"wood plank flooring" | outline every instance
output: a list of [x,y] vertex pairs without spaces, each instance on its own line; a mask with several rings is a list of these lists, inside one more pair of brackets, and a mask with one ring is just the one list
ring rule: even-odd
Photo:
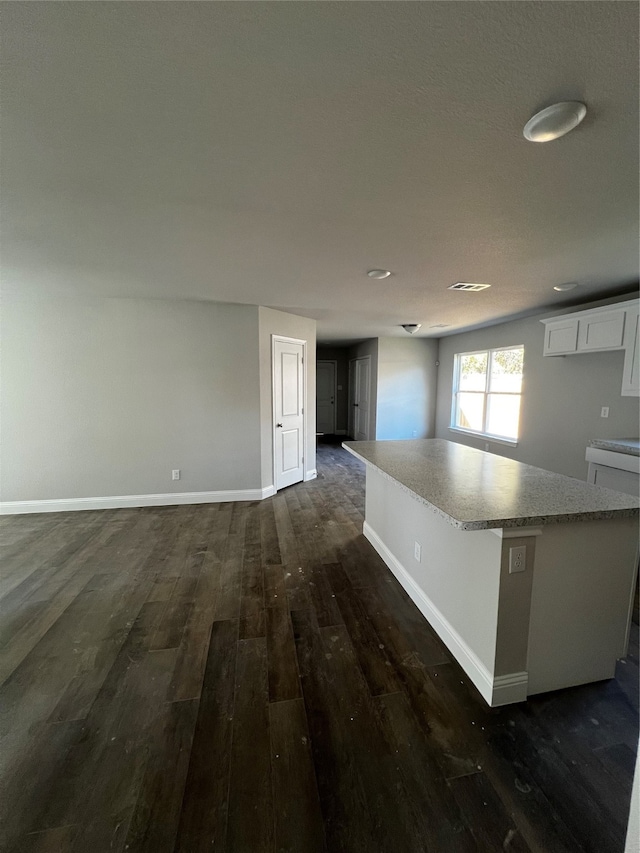
[[619,663],[615,680],[536,697],[525,704],[490,710],[359,531],[363,522],[364,480],[362,465],[334,443],[318,447],[318,480],[294,486],[263,502],[8,517],[1,520],[0,686],[0,849],[5,853],[201,853],[365,853],[499,851],[539,853],[616,853],[623,850],[638,734],[638,624],[635,620],[629,657]]

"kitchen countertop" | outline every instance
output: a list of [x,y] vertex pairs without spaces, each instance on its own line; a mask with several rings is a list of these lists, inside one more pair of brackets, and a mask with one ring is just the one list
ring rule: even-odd
[[440,439],[344,442],[344,448],[394,482],[455,527],[465,530],[503,528],[639,516],[640,501],[633,497],[460,444]]
[[618,439],[593,439],[589,442],[589,446],[600,449],[622,453],[627,455],[640,456],[640,439],[636,438],[622,438]]

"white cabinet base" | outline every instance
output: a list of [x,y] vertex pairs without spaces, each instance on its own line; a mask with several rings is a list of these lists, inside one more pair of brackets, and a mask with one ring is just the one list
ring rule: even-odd
[[640,478],[638,474],[599,464],[590,462],[588,469],[588,476],[587,481],[592,484],[607,488],[627,494],[640,497]]
[[587,447],[585,460],[589,463],[587,480],[589,483],[638,497],[640,496],[640,457],[615,451],[592,447]]

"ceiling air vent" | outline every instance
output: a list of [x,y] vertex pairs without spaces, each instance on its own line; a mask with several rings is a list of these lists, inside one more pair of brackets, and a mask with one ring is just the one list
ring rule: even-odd
[[447,287],[451,290],[464,291],[472,291],[474,292],[483,290],[492,286],[490,284],[472,283],[463,282],[459,282]]

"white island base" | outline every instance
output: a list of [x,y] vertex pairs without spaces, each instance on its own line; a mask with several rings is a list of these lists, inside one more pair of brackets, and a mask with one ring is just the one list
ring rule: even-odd
[[[617,659],[626,654],[637,556],[638,518],[617,517],[535,525],[471,530],[457,528],[391,477],[367,463],[364,533],[491,707],[525,700],[529,695],[613,677]],[[509,549],[526,545],[524,571],[509,573]],[[416,559],[415,542],[420,545],[420,561]]]

